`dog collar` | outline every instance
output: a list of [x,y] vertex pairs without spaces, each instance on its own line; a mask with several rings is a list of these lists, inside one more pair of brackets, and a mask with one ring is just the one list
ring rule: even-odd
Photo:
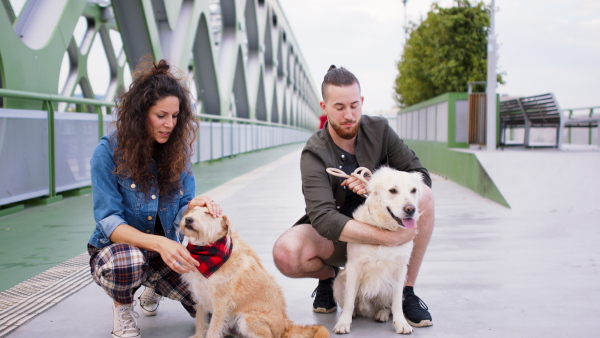
[[198,246],[188,243],[187,248],[193,258],[197,260],[200,264],[197,268],[201,274],[208,278],[222,266],[229,258],[231,254],[233,245],[231,238],[228,239],[228,236],[225,236],[215,242],[204,246]]

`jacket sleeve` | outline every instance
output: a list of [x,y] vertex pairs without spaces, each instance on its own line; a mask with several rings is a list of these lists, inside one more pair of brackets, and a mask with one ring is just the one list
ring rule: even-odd
[[114,173],[115,163],[111,154],[108,148],[108,142],[101,142],[95,149],[90,162],[91,166],[91,175],[93,206],[94,218],[96,223],[107,238],[111,236],[116,227],[122,224],[127,224],[124,218],[123,199],[118,187],[118,177]]
[[416,155],[393,130],[388,125],[386,129],[387,143],[388,164],[389,166],[398,170],[409,172],[420,172],[423,176],[424,183],[430,187],[432,187],[432,181],[428,171],[421,163],[419,158]]
[[300,163],[302,182],[302,186],[306,207],[306,212],[310,220],[311,224],[320,235],[330,240],[338,240],[341,233],[346,223],[351,219],[337,211],[333,194],[329,175],[326,171],[325,163],[315,154],[309,150],[305,149],[302,154]]

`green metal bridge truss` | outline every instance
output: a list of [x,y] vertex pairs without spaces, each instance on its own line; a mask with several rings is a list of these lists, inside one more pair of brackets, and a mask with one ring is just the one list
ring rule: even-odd
[[[62,0],[18,1],[0,0],[0,88],[34,93],[86,98],[112,102],[118,93],[126,89],[131,80],[130,72],[144,55],[151,55],[156,59],[166,59],[188,74],[192,92],[198,100],[197,113],[270,122],[314,130],[318,124],[319,110],[317,92],[286,18],[276,0],[128,0],[108,1]],[[42,101],[13,97],[2,97],[2,108],[42,109]],[[63,102],[56,109],[65,111],[67,103]]]

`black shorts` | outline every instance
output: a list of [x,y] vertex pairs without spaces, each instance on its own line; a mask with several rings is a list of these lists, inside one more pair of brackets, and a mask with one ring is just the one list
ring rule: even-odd
[[[347,243],[339,241],[333,241],[334,247],[334,251],[332,255],[328,258],[323,261],[325,264],[338,267],[344,267],[347,260]],[[295,226],[301,224],[311,224],[307,214],[300,219],[292,226]]]

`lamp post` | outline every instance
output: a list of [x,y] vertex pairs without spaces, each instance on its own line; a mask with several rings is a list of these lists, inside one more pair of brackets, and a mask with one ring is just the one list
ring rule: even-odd
[[496,99],[496,92],[497,82],[496,65],[497,61],[496,48],[495,16],[495,0],[491,0],[490,15],[490,30],[488,35],[487,54],[487,76],[486,97],[487,101],[486,146],[486,150],[496,150],[496,110],[497,106]]
[[405,39],[405,43],[407,39],[407,13],[406,6],[407,0],[402,0],[404,7],[404,23]]

